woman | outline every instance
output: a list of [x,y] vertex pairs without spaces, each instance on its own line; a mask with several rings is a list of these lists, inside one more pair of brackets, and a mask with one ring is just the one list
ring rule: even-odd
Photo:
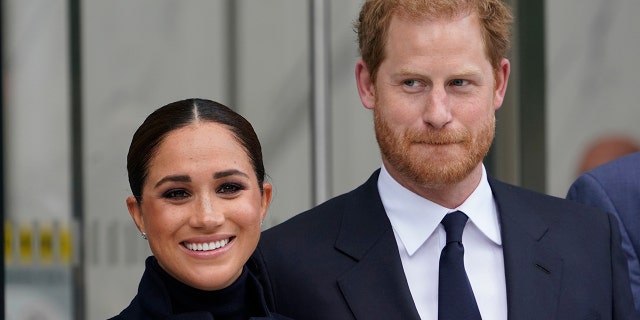
[[148,240],[153,256],[147,258],[145,271],[140,282],[137,294],[129,306],[113,319],[285,319],[270,312],[266,307],[261,286],[245,265],[257,244],[261,226],[271,200],[272,186],[264,181],[264,171],[260,143],[250,123],[237,113],[216,102],[199,99],[189,99],[168,104],[149,115],[133,136],[127,159],[127,167],[132,195],[126,199],[128,209],[143,238]]

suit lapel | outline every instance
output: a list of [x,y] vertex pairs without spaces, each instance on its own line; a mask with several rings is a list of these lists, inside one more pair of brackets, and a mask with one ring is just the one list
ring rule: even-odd
[[507,291],[508,319],[555,319],[556,312],[563,270],[561,258],[555,253],[552,247],[548,242],[549,236],[549,226],[539,218],[539,211],[545,208],[536,208],[537,202],[535,197],[528,197],[534,193],[490,179],[491,186],[498,208],[500,218]]
[[[338,285],[346,301],[357,319],[388,319],[390,315],[400,319],[419,319],[404,273],[392,229],[381,202],[377,188],[378,170],[358,191],[346,208],[340,231],[335,245],[336,249],[347,255],[356,261],[355,266],[338,279]],[[538,218],[537,197],[529,197],[531,192],[490,179],[489,180],[499,210],[504,254],[509,319],[555,319],[563,269],[561,259],[554,251],[552,245],[548,243],[549,226]]]
[[391,225],[387,217],[378,193],[377,182],[379,171],[376,171],[366,183],[360,188],[347,206],[338,237],[336,241],[336,249],[349,256],[356,261],[354,267],[345,273],[338,281],[338,285],[356,319],[387,319],[391,317],[401,319],[420,319],[410,293],[399,255]]

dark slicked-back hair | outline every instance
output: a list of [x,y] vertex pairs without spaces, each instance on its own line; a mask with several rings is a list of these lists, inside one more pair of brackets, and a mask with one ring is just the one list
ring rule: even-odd
[[194,98],[174,102],[159,108],[149,115],[134,134],[132,139],[127,157],[127,166],[130,188],[137,201],[141,203],[143,187],[148,174],[149,165],[156,153],[159,145],[170,132],[198,122],[214,122],[226,126],[232,133],[245,150],[254,169],[261,191],[263,186],[265,173],[260,142],[251,124],[243,117],[229,108],[214,101]]

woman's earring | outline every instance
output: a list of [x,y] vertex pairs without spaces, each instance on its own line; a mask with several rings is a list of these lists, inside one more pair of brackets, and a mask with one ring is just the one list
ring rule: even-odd
[[145,240],[147,240],[148,239],[146,233],[142,232],[141,231],[140,236]]

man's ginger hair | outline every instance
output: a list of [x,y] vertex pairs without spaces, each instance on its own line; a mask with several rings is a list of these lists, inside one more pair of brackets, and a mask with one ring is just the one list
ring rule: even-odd
[[513,19],[510,9],[500,0],[368,0],[363,4],[358,20],[354,26],[358,39],[360,54],[369,71],[372,82],[375,83],[377,72],[382,62],[385,58],[385,49],[389,27],[393,16],[398,15],[412,19],[434,19],[462,17],[471,14],[476,14],[480,21],[485,52],[496,74],[499,69],[502,60],[506,55],[510,47],[511,27]]

